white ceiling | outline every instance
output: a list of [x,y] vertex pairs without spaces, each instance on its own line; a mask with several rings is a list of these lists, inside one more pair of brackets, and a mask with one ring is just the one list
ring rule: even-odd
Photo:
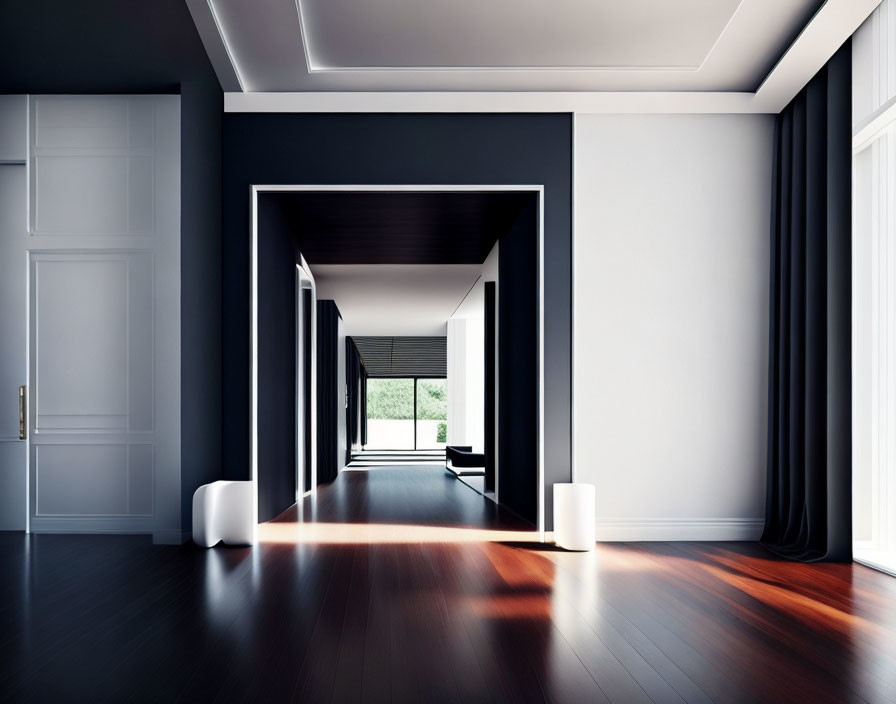
[[522,0],[255,0],[208,0],[245,91],[398,90],[430,90],[754,91],[814,12],[823,4],[822,0]]
[[447,321],[479,277],[482,265],[320,265],[311,267],[318,299],[333,299],[340,310],[348,335],[369,336],[425,336],[446,334]]
[[881,0],[215,0],[213,0],[186,0],[225,92],[226,111],[360,111],[747,112],[779,112],[877,6]]
[[704,62],[742,0],[632,0],[622,3],[617,0],[551,0],[453,0],[449,2],[422,2],[411,0],[300,0],[302,27],[312,71],[399,68],[593,68],[616,69],[647,68],[695,70]]

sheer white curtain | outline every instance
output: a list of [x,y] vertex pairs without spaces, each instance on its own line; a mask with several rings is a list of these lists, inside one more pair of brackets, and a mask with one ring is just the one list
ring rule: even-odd
[[896,1],[885,0],[853,37],[853,121],[854,127],[853,190],[853,534],[855,559],[896,574]]

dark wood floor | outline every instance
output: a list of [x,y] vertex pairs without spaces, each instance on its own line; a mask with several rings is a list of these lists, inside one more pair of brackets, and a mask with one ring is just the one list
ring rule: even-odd
[[436,467],[347,472],[321,492],[315,508],[307,500],[302,513],[318,523],[299,528],[294,510],[262,528],[263,542],[253,549],[152,546],[146,538],[0,534],[0,698],[11,701],[378,701],[759,702],[896,701],[896,580],[856,565],[803,565],[776,561],[756,545],[679,543],[603,544],[592,554],[567,554],[532,543],[524,527]]

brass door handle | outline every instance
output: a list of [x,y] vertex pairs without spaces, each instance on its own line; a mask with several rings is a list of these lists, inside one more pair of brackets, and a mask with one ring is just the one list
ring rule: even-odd
[[18,400],[19,422],[19,439],[22,440],[26,439],[26,386],[18,386]]

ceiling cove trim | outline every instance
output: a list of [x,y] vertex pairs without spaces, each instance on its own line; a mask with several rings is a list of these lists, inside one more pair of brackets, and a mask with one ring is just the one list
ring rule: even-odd
[[485,113],[546,113],[567,112],[590,113],[759,113],[780,111],[760,101],[754,93],[660,92],[445,92],[267,92],[247,93],[227,92],[224,96],[224,112],[288,113],[293,112],[324,113],[328,112],[391,113],[415,112],[454,113],[480,112]]
[[665,65],[536,65],[528,66],[524,65],[430,66],[400,66],[380,65],[358,66],[326,66],[314,63],[308,41],[311,35],[306,25],[305,16],[302,9],[302,0],[295,0],[306,65],[309,73],[314,74],[341,73],[390,72],[404,73],[425,72],[536,72],[570,71],[575,72],[634,72],[639,71],[692,73],[701,70],[720,42],[740,10],[745,0],[740,0],[717,37],[699,64]]
[[807,24],[758,88],[755,94],[777,108],[775,112],[781,111],[855,32],[883,0],[826,0]]
[[227,33],[223,25],[215,8],[213,0],[206,0],[208,8],[217,31],[221,39],[225,51],[241,90],[245,92],[249,89],[246,82],[243,78],[237,61],[235,55],[227,38]]
[[234,91],[243,90],[240,79],[234,67],[229,48],[222,39],[220,26],[216,24],[208,0],[186,0],[187,6],[207,54],[223,91]]
[[295,0],[299,26],[300,38],[302,45],[305,63],[307,72],[311,73],[315,70],[312,63],[309,39],[309,33],[307,32],[303,13],[301,5],[301,0]]

